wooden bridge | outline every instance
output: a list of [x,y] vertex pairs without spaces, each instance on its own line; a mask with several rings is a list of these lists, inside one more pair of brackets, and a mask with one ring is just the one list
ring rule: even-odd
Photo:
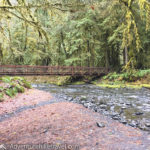
[[16,76],[14,75],[22,76],[26,76],[39,75],[43,76],[44,75],[59,75],[63,76],[67,75],[76,76],[93,75],[99,75],[106,74],[110,71],[109,70],[108,68],[98,67],[83,67],[65,66],[37,66],[13,65],[0,65],[0,75],[7,75]]

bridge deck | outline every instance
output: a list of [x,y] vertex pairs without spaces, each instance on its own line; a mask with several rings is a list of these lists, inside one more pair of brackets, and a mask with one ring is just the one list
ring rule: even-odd
[[75,76],[92,75],[97,75],[106,74],[110,71],[109,70],[108,68],[98,67],[83,67],[65,66],[34,66],[16,65],[0,65],[0,75],[21,75],[25,76],[34,75],[59,75],[63,76],[68,75]]

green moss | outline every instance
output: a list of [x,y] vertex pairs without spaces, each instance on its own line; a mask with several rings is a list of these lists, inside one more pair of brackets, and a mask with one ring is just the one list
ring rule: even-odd
[[138,89],[142,88],[142,86],[140,85],[132,85],[128,84],[130,85],[126,85],[127,88]]
[[29,82],[34,83],[38,83],[36,84],[41,83],[51,84],[60,85],[64,85],[68,84],[72,81],[72,77],[70,76],[28,76],[30,77],[25,77],[25,79]]
[[104,84],[106,83],[97,83],[93,82],[94,84],[100,87],[109,88],[128,88],[135,89],[139,89],[143,87],[148,88],[150,89],[150,85],[148,84],[128,84],[130,83],[122,84],[113,84],[113,85],[110,83]]
[[142,87],[144,87],[150,89],[150,84],[143,84]]
[[71,84],[76,85],[81,85],[86,83],[83,81],[76,81],[78,82],[74,82]]
[[[100,87],[109,88],[126,88],[139,89],[145,86],[143,85],[136,84],[132,84],[126,83],[127,84],[119,83],[121,84],[117,83],[119,84],[115,83],[111,84],[113,83],[95,83],[97,84],[93,83],[96,85]],[[150,87],[150,86],[148,86],[146,87]]]
[[126,86],[120,85],[116,85],[104,84],[96,84],[97,86],[107,88],[122,88]]
[[60,81],[56,82],[58,83],[54,83],[59,86],[65,85],[64,84],[64,83]]

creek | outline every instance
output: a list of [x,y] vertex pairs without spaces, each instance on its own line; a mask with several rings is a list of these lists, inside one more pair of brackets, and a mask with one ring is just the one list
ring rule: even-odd
[[122,123],[136,128],[140,128],[142,130],[150,132],[150,90],[145,88],[140,89],[120,88],[113,89],[107,88],[102,88],[91,84],[77,85],[58,86],[54,85],[46,84],[33,84],[33,87],[44,91],[50,92],[55,99],[59,101],[67,101],[75,103],[81,104],[85,107],[94,110],[92,111],[98,112]]

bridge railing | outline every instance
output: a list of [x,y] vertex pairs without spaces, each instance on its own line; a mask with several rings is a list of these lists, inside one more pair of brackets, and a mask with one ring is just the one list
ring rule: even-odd
[[107,68],[99,67],[85,67],[63,66],[38,66],[18,65],[0,65],[0,75],[99,75],[103,73],[105,74],[108,73],[109,70]]

